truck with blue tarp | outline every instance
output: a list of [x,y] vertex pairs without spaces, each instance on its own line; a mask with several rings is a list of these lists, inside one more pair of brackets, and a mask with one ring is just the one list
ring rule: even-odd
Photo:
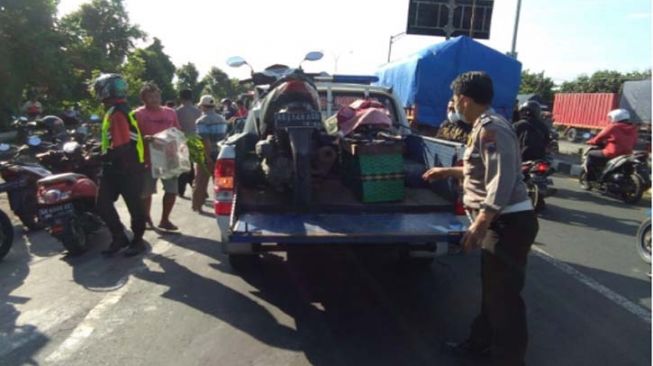
[[[385,106],[395,129],[402,132],[396,143],[380,150],[384,155],[370,154],[373,173],[355,182],[359,189],[375,189],[378,182],[387,189],[381,193],[394,196],[392,200],[379,200],[378,196],[358,194],[345,175],[352,174],[345,160],[355,155],[342,149],[329,174],[320,174],[316,161],[325,152],[319,151],[313,161],[312,200],[308,207],[295,207],[292,202],[292,197],[275,189],[256,176],[261,160],[256,156],[263,148],[265,138],[258,132],[257,122],[264,114],[256,105],[249,113],[242,132],[233,135],[220,143],[220,153],[215,166],[215,196],[214,205],[222,249],[234,267],[255,261],[261,253],[273,251],[286,251],[293,247],[332,246],[388,246],[398,249],[400,255],[411,263],[429,263],[435,256],[449,253],[455,250],[468,223],[460,200],[458,181],[452,180],[428,183],[422,180],[422,174],[432,166],[452,166],[460,163],[465,145],[435,139],[413,134],[408,126],[403,107],[389,88],[359,81],[355,78],[339,78],[334,76],[315,80],[319,94],[322,118],[326,120],[354,100],[373,100]],[[359,169],[365,169],[362,159],[355,161]],[[360,151],[376,149],[358,146]],[[382,171],[389,168],[393,169],[392,174]],[[395,196],[399,187],[401,196]]]
[[494,84],[493,108],[510,120],[512,115],[521,80],[521,63],[515,59],[505,55],[466,36],[460,36],[428,47],[410,56],[382,66],[377,73],[379,81],[375,84],[391,88],[415,124],[437,128],[446,118],[448,102],[452,96],[450,85],[457,76],[468,71],[483,71],[489,74]]

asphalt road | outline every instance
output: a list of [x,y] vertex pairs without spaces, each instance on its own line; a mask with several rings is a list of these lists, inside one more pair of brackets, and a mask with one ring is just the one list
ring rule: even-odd
[[[266,255],[259,267],[235,274],[216,244],[217,230],[212,217],[193,214],[188,200],[180,200],[172,219],[182,228],[184,235],[146,234],[152,250],[143,257],[106,259],[98,253],[109,241],[106,232],[93,236],[94,249],[79,258],[66,258],[59,244],[42,232],[23,235],[18,225],[15,246],[0,266],[0,365],[366,365],[466,365],[441,352],[440,345],[446,339],[460,339],[467,335],[469,323],[480,307],[479,254],[457,255],[440,258],[427,273],[399,269],[390,258],[346,250],[321,250],[297,256]],[[542,216],[540,233],[530,258],[525,296],[530,330],[528,365],[651,365],[651,283],[646,273],[651,270],[635,253],[634,236],[648,203],[629,208],[613,199],[579,191],[572,179],[560,178],[556,180],[559,196],[549,199],[547,212]]]

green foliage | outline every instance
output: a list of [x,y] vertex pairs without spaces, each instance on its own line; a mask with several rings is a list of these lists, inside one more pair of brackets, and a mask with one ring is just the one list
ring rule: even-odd
[[544,72],[536,73],[532,73],[527,69],[522,71],[520,88],[519,93],[522,94],[537,94],[550,104],[553,99],[553,89],[555,85],[552,79],[544,75]]
[[196,67],[193,63],[187,63],[178,68],[176,71],[177,80],[176,85],[176,89],[178,92],[184,89],[191,89],[193,96],[193,98],[197,101],[200,97],[205,85],[204,83],[198,81],[199,73]]
[[217,67],[212,67],[208,74],[201,80],[204,85],[203,94],[209,94],[219,99],[227,97],[234,98],[247,90],[244,86],[240,85],[238,79],[230,79],[226,73]]
[[651,71],[650,69],[643,72],[635,71],[624,74],[613,70],[601,70],[594,73],[590,76],[583,74],[579,76],[573,81],[565,82],[560,86],[560,91],[566,93],[620,93],[623,83],[629,80],[642,80],[651,78]]
[[187,141],[187,145],[189,149],[189,155],[191,162],[197,163],[205,172],[210,175],[206,166],[206,153],[204,144],[202,139],[199,135],[195,134],[186,134]]
[[61,54],[64,39],[56,30],[56,0],[5,0],[0,3],[0,61],[0,109],[0,126],[6,128],[11,115],[19,113],[20,106],[27,91],[34,91],[46,108],[50,107],[58,95],[66,95],[70,90],[66,81],[70,77],[66,60]]
[[147,82],[152,81],[156,83],[161,90],[163,100],[175,99],[176,95],[173,87],[172,82],[176,69],[169,56],[163,52],[163,46],[161,42],[158,38],[154,38],[153,44],[143,49],[136,49],[133,54],[135,59],[141,59],[144,63],[144,68],[139,76],[141,80]]

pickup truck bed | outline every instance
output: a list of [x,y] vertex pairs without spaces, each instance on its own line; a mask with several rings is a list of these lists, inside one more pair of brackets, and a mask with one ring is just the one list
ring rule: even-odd
[[[320,189],[314,193],[314,203],[308,212],[333,213],[417,213],[451,211],[451,203],[428,188],[406,188],[404,200],[399,202],[377,203],[373,204],[363,203],[357,199],[351,190],[343,185],[338,179],[329,179],[318,183]],[[286,195],[269,190],[245,188],[241,188],[238,195],[239,199],[239,211],[250,213],[288,213],[290,209],[289,203],[292,199]]]

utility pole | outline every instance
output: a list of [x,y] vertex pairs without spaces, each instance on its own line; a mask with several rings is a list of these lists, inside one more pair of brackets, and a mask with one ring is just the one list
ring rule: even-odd
[[395,40],[407,34],[405,33],[407,32],[403,32],[390,36],[389,43],[388,55],[387,62],[390,62],[391,58],[392,48],[392,46]]
[[517,0],[517,6],[515,22],[514,29],[513,33],[512,46],[510,54],[513,58],[517,59],[516,46],[518,29],[520,16],[521,4],[521,0]]
[[476,0],[473,0],[472,7],[472,11],[470,25],[469,37],[473,39],[474,27],[476,11]]

